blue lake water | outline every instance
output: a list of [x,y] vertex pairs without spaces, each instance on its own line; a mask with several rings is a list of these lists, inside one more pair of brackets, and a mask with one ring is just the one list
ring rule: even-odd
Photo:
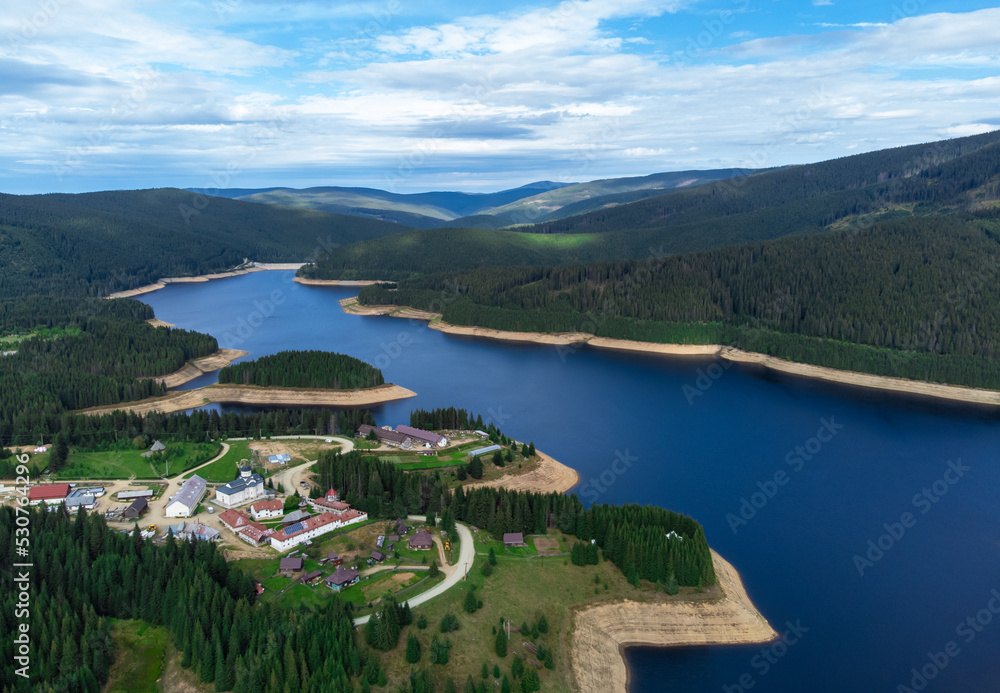
[[[411,320],[344,315],[337,303],[357,290],[297,286],[288,272],[263,272],[204,284],[173,285],[143,297],[162,320],[217,336],[222,346],[246,349],[252,358],[286,349],[324,349],[349,354],[381,367],[387,380],[417,391],[418,397],[374,409],[379,424],[407,423],[412,407],[460,406],[493,419],[506,433],[528,441],[579,471],[582,483],[574,490],[586,501],[652,503],[692,515],[704,525],[709,542],[740,571],[750,596],[777,631],[789,631],[788,641],[775,645],[628,650],[632,691],[906,691],[1000,691],[1000,412],[877,393],[774,374],[749,366],[722,367],[712,359],[650,356],[501,343],[445,335]],[[855,555],[865,556],[874,541],[870,564],[857,566]],[[214,382],[211,373],[188,387]],[[930,679],[913,681],[915,668]]]

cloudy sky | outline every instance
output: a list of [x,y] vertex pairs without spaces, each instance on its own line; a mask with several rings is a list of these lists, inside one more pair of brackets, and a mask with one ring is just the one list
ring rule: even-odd
[[1000,9],[969,0],[578,0],[519,2],[380,0],[285,2],[270,0],[27,0],[7,3],[0,17],[0,191],[16,193],[158,187],[237,187],[359,185],[407,192],[437,189],[480,191],[514,187],[534,180],[578,181],[692,168],[759,167],[806,162],[1000,128]]

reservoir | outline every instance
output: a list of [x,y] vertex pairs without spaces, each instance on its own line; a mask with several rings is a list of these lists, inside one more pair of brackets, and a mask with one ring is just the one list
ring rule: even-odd
[[[379,425],[407,423],[411,408],[462,407],[491,420],[509,435],[530,442],[580,473],[577,493],[584,502],[654,504],[691,515],[704,525],[709,543],[738,569],[755,604],[785,640],[766,646],[634,648],[627,652],[632,692],[775,691],[997,691],[1000,678],[1000,409],[959,405],[828,384],[703,357],[668,357],[505,343],[446,335],[413,320],[344,315],[337,301],[357,294],[357,288],[304,287],[291,281],[293,273],[271,271],[205,283],[175,284],[141,297],[166,322],[217,336],[220,346],[247,350],[252,358],[288,349],[320,349],[346,353],[380,367],[386,379],[417,392],[419,396],[373,409]],[[210,373],[184,387],[196,387],[216,381]]]

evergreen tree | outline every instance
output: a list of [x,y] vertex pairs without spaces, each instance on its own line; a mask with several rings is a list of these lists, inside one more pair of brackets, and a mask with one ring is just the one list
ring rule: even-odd
[[498,630],[495,642],[495,651],[498,657],[507,657],[508,642],[505,630],[502,628]]
[[406,655],[405,656],[407,663],[414,664],[418,662],[421,656],[421,647],[419,641],[415,635],[410,634],[407,639]]

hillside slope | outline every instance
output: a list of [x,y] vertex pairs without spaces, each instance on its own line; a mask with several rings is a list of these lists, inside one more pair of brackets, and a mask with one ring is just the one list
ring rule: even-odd
[[0,297],[42,293],[56,295],[101,295],[149,283],[163,276],[193,275],[230,268],[248,258],[260,261],[302,261],[333,247],[396,233],[405,227],[390,223],[300,209],[290,209],[198,195],[177,189],[20,196],[0,194]]

